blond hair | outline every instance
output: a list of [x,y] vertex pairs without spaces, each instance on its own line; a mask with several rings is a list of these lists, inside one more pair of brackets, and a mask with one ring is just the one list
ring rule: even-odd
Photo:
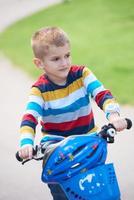
[[33,36],[32,35],[31,43],[33,51],[35,57],[41,59],[42,61],[44,57],[47,53],[50,46],[51,45],[55,45],[56,47],[63,46],[67,43],[70,44],[70,43],[69,39],[67,35],[61,28],[55,27],[45,27],[47,28],[43,28],[35,32]]

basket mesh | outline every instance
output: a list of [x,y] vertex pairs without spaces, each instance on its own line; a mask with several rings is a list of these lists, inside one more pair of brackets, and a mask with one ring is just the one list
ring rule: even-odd
[[104,164],[89,170],[81,173],[63,182],[62,183],[61,185],[67,196],[69,200],[119,200],[120,198],[120,193],[114,168],[113,164]]

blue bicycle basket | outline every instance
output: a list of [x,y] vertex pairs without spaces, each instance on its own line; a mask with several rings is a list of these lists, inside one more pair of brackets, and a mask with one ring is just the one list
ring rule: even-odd
[[63,140],[62,139],[57,143],[48,145],[45,152],[44,157],[42,176],[42,181],[46,183],[61,183],[61,182],[71,178],[78,174],[93,168],[94,167],[105,163],[106,158],[107,154],[107,142],[103,139],[94,134],[95,135],[89,135],[85,134],[87,135],[82,135],[70,136]]
[[69,200],[120,200],[120,193],[118,184],[116,176],[114,169],[113,164],[102,164],[83,173],[78,174],[72,178],[68,179],[69,180],[64,181],[60,184],[66,195]]

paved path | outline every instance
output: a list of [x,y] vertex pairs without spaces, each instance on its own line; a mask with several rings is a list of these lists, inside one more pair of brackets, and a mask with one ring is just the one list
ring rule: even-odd
[[[0,83],[1,87],[0,100],[1,112],[0,116],[1,126],[0,149],[1,149],[0,170],[0,200],[23,200],[27,199],[32,200],[52,200],[52,198],[46,185],[45,185],[40,181],[41,171],[41,163],[37,162],[32,162],[23,166],[18,163],[15,158],[15,153],[18,148],[18,138],[19,140],[18,132],[20,120],[27,100],[26,95],[32,82],[32,80],[20,71],[12,66],[12,64],[7,59],[0,55]],[[19,19],[31,14],[34,12],[44,8],[55,3],[61,2],[61,0],[0,0],[0,31],[2,31],[11,24]]]
[[[1,112],[0,116],[1,126],[0,149],[1,149],[0,172],[0,200],[22,200],[26,199],[35,200],[52,200],[48,189],[40,180],[41,167],[39,162],[32,162],[22,167],[15,159],[14,155],[18,146],[18,138],[19,140],[18,132],[20,120],[27,100],[27,96],[30,87],[33,80],[17,68],[13,67],[10,61],[5,58],[1,56],[0,59],[0,81],[1,89],[0,98]],[[122,200],[134,200],[134,159],[133,161],[134,147],[133,143],[134,139],[134,129],[131,129],[131,131],[125,131],[117,136],[115,144],[109,146],[109,152],[108,161],[114,162],[116,167],[117,174],[119,178],[119,181],[122,194]],[[23,11],[25,6],[28,11],[26,14],[33,12],[31,6],[29,11],[28,8],[28,2],[32,2],[29,5],[35,5],[38,1],[31,0],[11,0],[13,1],[3,0],[3,2],[0,2],[0,18],[1,16],[1,8],[2,10],[3,16],[1,19],[4,19],[4,13],[7,19],[7,13],[14,12],[13,5],[11,7],[11,2],[16,6],[16,10],[19,10],[23,3]],[[127,106],[122,108],[122,116],[130,118],[134,121],[134,108]],[[99,125],[103,125],[104,122],[106,122],[102,113],[98,112],[98,109],[94,105],[95,116],[96,114],[96,120]],[[2,30],[13,21],[3,22],[0,20],[0,30]],[[41,3],[46,2],[52,3],[52,1],[45,1],[37,0]],[[5,1],[9,7],[7,8],[5,5]],[[15,21],[17,18],[17,13],[14,19]],[[44,8],[47,4],[43,3]],[[23,16],[21,14],[18,18]]]
[[36,11],[43,9],[45,7],[52,5],[52,4],[61,2],[63,0],[0,0],[0,31],[3,30],[12,23],[18,20],[35,12]]

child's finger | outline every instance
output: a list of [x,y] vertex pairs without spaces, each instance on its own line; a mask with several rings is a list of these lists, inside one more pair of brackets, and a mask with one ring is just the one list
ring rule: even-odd
[[120,119],[115,121],[114,120],[113,124],[117,131],[119,131],[119,132],[127,128],[127,123],[125,119]]
[[28,154],[29,159],[32,159],[33,153],[33,148],[31,147],[29,147]]

